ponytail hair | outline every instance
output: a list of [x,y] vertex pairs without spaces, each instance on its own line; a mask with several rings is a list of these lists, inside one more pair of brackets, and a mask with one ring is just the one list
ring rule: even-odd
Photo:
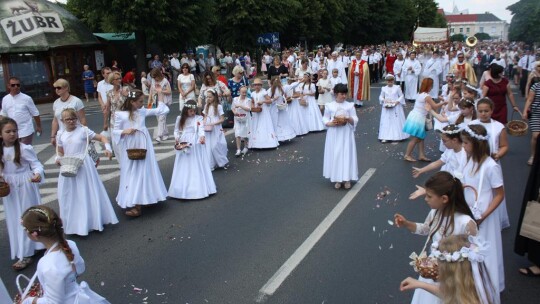
[[[21,164],[21,152],[20,143],[18,139],[13,143],[14,147],[15,155],[13,160],[15,164],[19,167]],[[0,121],[0,132],[3,132],[2,131],[6,125],[13,125],[18,131],[18,127],[16,121],[11,118],[7,117],[3,117]],[[3,145],[3,140],[0,135],[0,169],[4,170],[4,163],[3,159],[4,153],[3,149],[4,143]]]
[[43,205],[39,205],[28,208],[22,215],[22,224],[29,234],[43,237],[53,239],[58,241],[59,247],[66,256],[69,262],[74,262],[74,255],[65,237],[62,220],[60,218],[53,209]]
[[466,201],[462,184],[460,180],[448,172],[444,171],[440,171],[431,176],[425,183],[425,189],[432,191],[437,195],[442,196],[446,195],[448,198],[448,203],[441,209],[436,211],[441,213],[441,218],[445,218],[449,219],[445,222],[445,227],[442,227],[443,221],[439,221],[438,225],[434,231],[437,231],[442,228],[444,235],[452,234],[454,230],[454,221],[455,213],[460,213],[474,218],[471,210]]

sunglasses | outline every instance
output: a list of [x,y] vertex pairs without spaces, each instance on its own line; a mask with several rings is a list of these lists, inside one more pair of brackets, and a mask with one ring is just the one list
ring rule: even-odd
[[60,90],[64,88],[61,87],[53,87],[57,90]]
[[10,84],[11,87],[19,87],[22,85],[19,83],[15,84]]

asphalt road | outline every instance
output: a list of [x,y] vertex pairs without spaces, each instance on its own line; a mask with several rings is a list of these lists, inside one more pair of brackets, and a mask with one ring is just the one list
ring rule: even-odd
[[[113,203],[121,223],[107,226],[103,232],[93,232],[87,237],[69,237],[77,242],[88,268],[80,279],[88,282],[92,288],[113,303],[337,303],[408,303],[413,293],[399,293],[399,283],[404,277],[416,275],[408,264],[410,252],[420,250],[425,239],[389,225],[394,213],[400,212],[412,220],[423,221],[429,210],[423,200],[409,201],[408,196],[414,189],[414,185],[423,183],[427,176],[414,180],[411,176],[411,164],[402,160],[406,142],[395,144],[381,144],[376,140],[381,107],[376,102],[380,90],[372,87],[372,98],[358,113],[360,120],[356,134],[360,176],[366,174],[365,183],[355,185],[350,191],[333,189],[333,185],[322,177],[323,152],[325,132],[312,133],[281,145],[278,149],[251,151],[245,158],[234,158],[230,152],[230,167],[213,171],[219,193],[203,200],[195,201],[171,200],[143,209],[143,217],[130,219]],[[537,279],[518,275],[517,268],[528,264],[525,258],[515,255],[512,250],[523,190],[529,170],[526,164],[529,146],[528,137],[510,137],[510,153],[502,160],[508,206],[512,226],[503,232],[504,252],[507,288],[502,294],[503,303],[537,303],[540,293]],[[45,135],[35,141],[39,157],[46,164],[47,180],[42,189],[44,200],[56,208],[56,166],[49,162],[55,151],[47,145],[49,130],[43,130]],[[6,228],[3,222],[0,226],[0,275],[11,293],[15,292],[15,273],[11,268]],[[170,140],[155,147],[166,186],[170,183],[174,155]],[[99,169],[112,202],[118,192],[117,162],[104,160]],[[95,104],[87,108],[89,128],[100,132],[101,116]],[[426,141],[428,156],[434,160],[440,155],[435,134],[431,132]],[[179,112],[175,103],[167,123],[172,124]],[[391,193],[379,201],[376,195],[387,188]],[[44,115],[44,129],[50,126],[50,116]],[[234,151],[233,138],[228,136],[229,151]],[[155,120],[151,118],[146,122],[150,127],[155,126]],[[31,275],[35,268],[31,266],[24,274]],[[521,108],[524,101],[517,98]]]

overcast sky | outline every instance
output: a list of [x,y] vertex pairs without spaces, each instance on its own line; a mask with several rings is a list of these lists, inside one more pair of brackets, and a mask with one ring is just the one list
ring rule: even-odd
[[[439,3],[439,7],[444,9],[446,11],[452,11],[454,3],[458,8],[460,10],[469,9],[469,13],[473,14],[480,13],[484,13],[487,11],[493,14],[499,18],[506,21],[510,24],[512,14],[505,8],[512,4],[518,2],[518,0],[434,0]],[[66,0],[48,0],[53,2],[56,1],[66,3]]]
[[439,3],[439,7],[444,9],[446,11],[452,11],[454,3],[460,10],[468,9],[470,14],[485,13],[486,11],[492,13],[500,19],[504,20],[510,23],[512,17],[511,12],[506,9],[509,5],[519,2],[517,0],[434,0]]

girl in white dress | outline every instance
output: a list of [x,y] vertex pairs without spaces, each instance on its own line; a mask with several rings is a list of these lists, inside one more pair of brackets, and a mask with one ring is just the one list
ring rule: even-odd
[[[493,113],[494,105],[492,101],[488,98],[483,98],[477,101],[476,109],[478,115],[478,119],[472,121],[471,124],[479,124],[484,126],[488,134],[489,138],[488,143],[489,143],[490,153],[491,157],[496,161],[499,166],[501,166],[500,160],[508,151],[508,140],[505,126],[501,123],[491,118]],[[509,218],[505,198],[497,210],[499,214],[501,223],[501,228],[504,229],[510,226]]]
[[463,183],[475,189],[478,194],[476,198],[474,191],[465,190],[465,196],[479,226],[479,235],[491,245],[491,249],[486,259],[486,264],[491,279],[494,283],[497,296],[504,290],[505,284],[500,220],[499,215],[496,211],[504,198],[504,187],[501,167],[489,156],[489,136],[485,128],[482,125],[473,124],[463,126],[462,137],[464,150],[466,151],[468,158],[463,174]]
[[209,160],[210,167],[213,171],[217,167],[224,167],[228,164],[227,151],[227,145],[224,133],[221,125],[224,120],[224,112],[222,106],[219,101],[217,92],[212,89],[208,89],[205,91],[206,99],[206,104],[203,113],[205,115],[204,120],[206,143],[205,145]]
[[402,130],[405,123],[405,116],[403,108],[405,104],[405,99],[400,86],[394,85],[394,76],[391,74],[386,74],[387,86],[383,87],[379,96],[379,101],[382,106],[378,139],[383,143],[390,141],[398,141],[403,140],[409,137],[409,134],[403,132]]
[[75,177],[65,177],[60,174],[58,178],[58,200],[60,208],[60,214],[63,220],[65,234],[74,234],[85,236],[92,230],[103,231],[103,224],[117,224],[118,220],[111,204],[109,197],[91,157],[86,152],[87,145],[95,139],[101,141],[105,146],[105,156],[112,158],[112,150],[107,138],[96,133],[77,123],[77,115],[74,109],[65,109],[62,113],[62,120],[66,129],[57,133],[57,143],[58,157],[56,163],[61,166],[63,157],[84,155],[84,160]]
[[6,219],[7,229],[10,245],[11,259],[19,258],[12,266],[14,270],[21,270],[25,268],[34,261],[32,258],[36,249],[37,245],[28,238],[20,223],[20,219],[23,212],[29,207],[41,204],[41,200],[38,185],[44,178],[43,166],[38,159],[36,154],[31,146],[19,142],[17,132],[17,124],[13,119],[5,117],[0,120],[0,138],[2,145],[0,152],[0,158],[1,180],[5,182],[9,185],[10,191],[8,195],[2,198]]
[[323,69],[319,71],[319,72],[321,76],[318,81],[317,84],[319,95],[317,102],[318,102],[320,110],[324,112],[324,106],[328,103],[332,102],[332,93],[333,87],[329,78],[328,77],[328,71],[327,69]]
[[348,90],[346,84],[338,84],[334,89],[336,100],[326,105],[324,115],[322,121],[328,128],[326,136],[324,153],[323,176],[335,184],[334,186],[337,190],[343,185],[345,189],[351,189],[351,181],[358,181],[358,167],[355,138],[354,133],[358,120],[353,103],[346,102]]
[[[417,186],[420,189],[411,195],[412,200],[413,199],[425,194],[425,201],[431,209],[426,218],[424,223],[416,223],[408,220],[402,215],[398,213],[394,215],[394,220],[396,227],[402,228],[403,227],[416,234],[421,235],[428,236],[426,244],[426,255],[431,256],[433,252],[427,249],[430,242],[434,244],[451,235],[459,235],[464,234],[473,236],[477,234],[477,226],[473,218],[473,215],[465,199],[462,182],[446,171],[441,171],[436,173],[427,180],[424,188]],[[418,304],[437,304],[442,302],[438,297],[422,289],[417,289],[414,293],[411,303]],[[418,280],[425,283],[436,284],[433,280],[425,278],[420,276]]]
[[440,168],[441,171],[445,171],[454,174],[463,172],[463,168],[467,161],[467,157],[466,153],[462,147],[462,142],[460,134],[462,129],[457,125],[449,124],[440,131],[441,140],[444,144],[446,148],[445,152],[442,154],[440,159],[422,168],[413,167],[413,177],[416,178],[426,172]]
[[[272,85],[271,89],[269,93],[271,101],[276,104],[278,111],[277,121],[276,124],[275,131],[278,141],[286,141],[292,139],[297,136],[289,120],[287,98],[287,92],[291,92],[294,88],[294,85],[286,85],[285,88],[282,85],[280,80],[277,78],[272,81]],[[296,86],[300,83],[296,82],[294,83]]]
[[47,250],[42,258],[39,260],[35,274],[31,281],[37,278],[41,286],[43,293],[42,297],[32,297],[22,296],[22,304],[47,304],[51,303],[74,304],[109,304],[107,300],[91,290],[86,282],[77,283],[77,276],[85,272],[85,263],[79,252],[75,242],[64,239],[64,231],[62,225],[62,221],[53,210],[45,206],[35,206],[30,208],[25,211],[22,217],[22,226],[27,232],[28,237],[33,241],[43,244]]
[[300,100],[307,102],[307,106],[303,106],[301,107],[306,108],[304,112],[305,118],[304,118],[307,122],[309,132],[314,132],[321,131],[325,130],[325,126],[322,121],[322,117],[321,112],[319,108],[315,99],[315,91],[316,87],[311,80],[311,74],[305,72],[303,79],[304,83],[300,85],[296,88],[296,91],[299,95]]
[[493,295],[493,285],[487,273],[484,259],[489,249],[489,244],[485,243],[481,238],[464,235],[451,235],[441,240],[436,246],[431,246],[438,263],[438,280],[439,284],[432,284],[420,281],[409,277],[400,283],[400,290],[403,291],[414,289],[422,289],[440,298],[440,303],[494,304],[496,299]]
[[193,100],[187,100],[181,114],[182,115],[177,117],[175,124],[176,156],[168,196],[179,199],[201,199],[216,193],[216,186],[213,178],[205,145],[205,132],[203,126],[203,116],[196,115],[197,107],[197,103]]
[[[300,105],[300,93],[296,92],[299,90],[299,86],[304,84],[304,81],[297,86],[293,89],[291,102],[288,104],[287,111],[292,128],[295,132],[296,136],[300,136],[309,133],[309,126],[307,121],[307,117],[309,113],[306,106]],[[289,90],[284,89],[285,95],[289,96]]]
[[[143,107],[143,93],[139,90],[131,90],[121,110],[116,112],[115,127],[112,135],[114,143],[119,146],[121,161],[119,190],[116,198],[117,202],[121,208],[130,208],[126,211],[126,215],[133,217],[137,217],[141,215],[141,206],[153,204],[166,199],[167,193],[155,155],[150,135],[145,125],[146,117],[151,116],[165,115],[169,112],[169,108],[162,102],[163,98],[160,87],[155,89],[158,95],[158,104],[156,109],[147,109]],[[128,158],[127,149],[146,149],[146,157],[141,160],[132,160]]]
[[[251,107],[252,111],[252,116],[250,125],[249,140],[248,148],[276,148],[279,144],[274,128],[270,111],[272,102],[265,89],[262,89],[262,79],[256,78],[253,83],[254,89],[251,93],[252,105]],[[253,112],[253,108],[259,108],[263,111],[257,112]]]
[[[242,154],[246,154],[248,151],[248,147],[249,139],[248,139],[251,120],[250,112],[251,108],[251,99],[247,95],[247,87],[244,86],[239,89],[239,96],[234,98],[231,106],[234,116],[234,128],[237,151],[236,150],[235,156],[238,157]],[[241,151],[241,143],[244,142],[244,147]]]

